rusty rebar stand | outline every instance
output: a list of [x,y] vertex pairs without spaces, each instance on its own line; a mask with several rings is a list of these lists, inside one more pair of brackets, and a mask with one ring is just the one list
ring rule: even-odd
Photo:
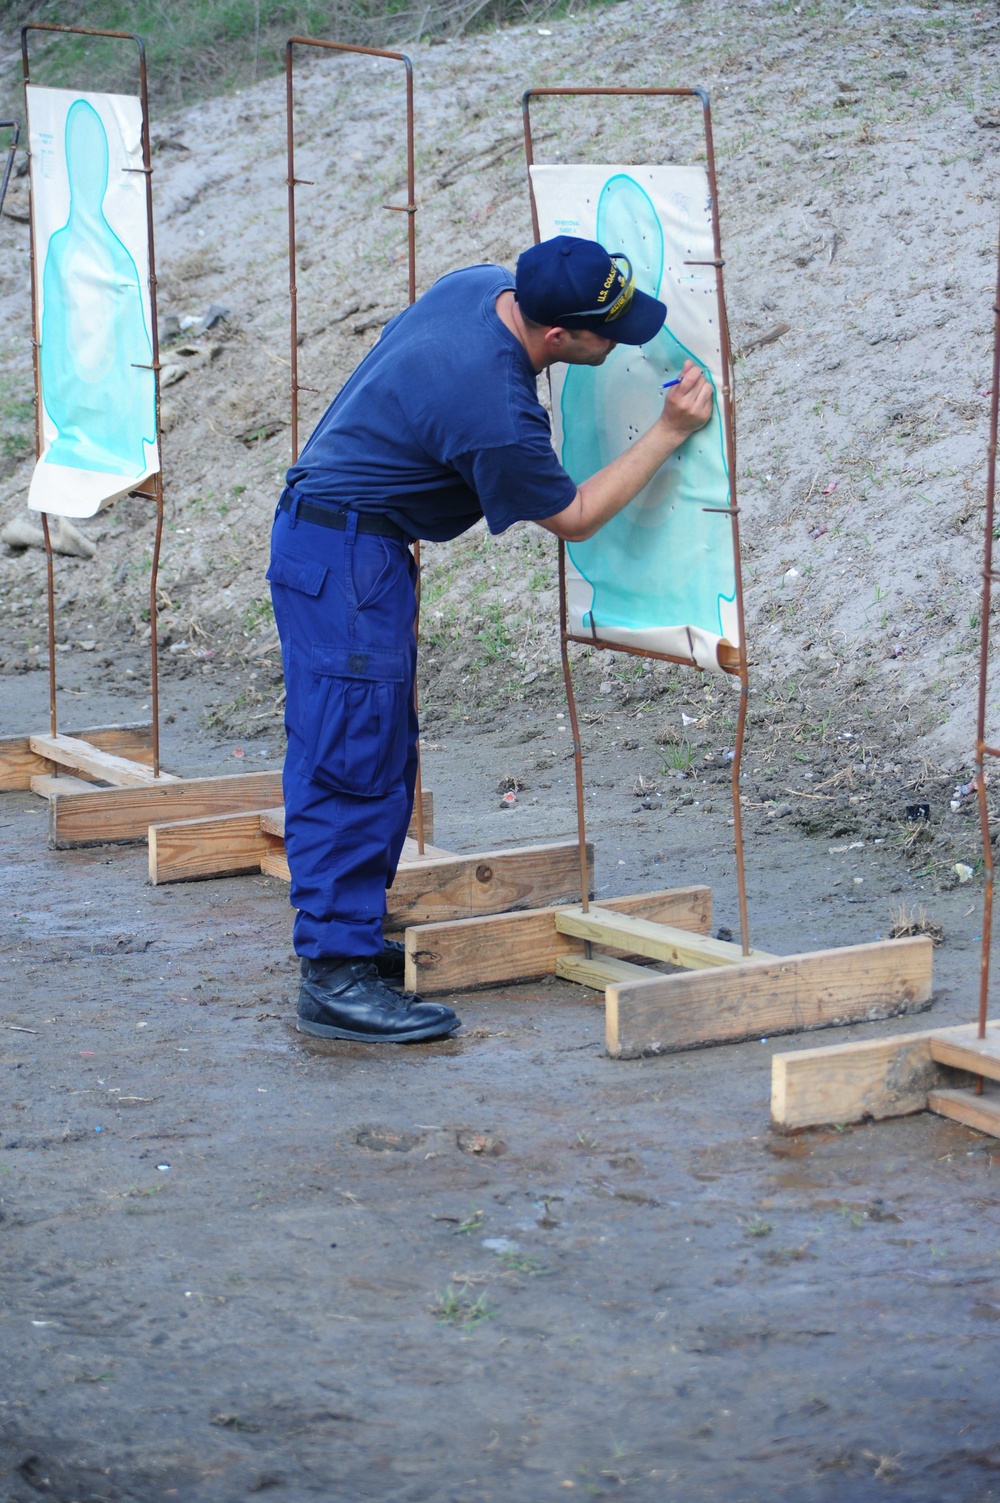
[[[624,1058],[677,1051],[894,1015],[925,1007],[931,990],[931,941],[901,940],[786,956],[768,954],[750,947],[745,885],[739,779],[747,713],[748,683],[740,567],[731,353],[728,340],[709,99],[703,89],[566,88],[528,89],[523,97],[524,140],[529,173],[533,160],[530,103],[534,97],[607,96],[695,100],[701,105],[712,210],[712,257],[703,263],[715,268],[722,376],[719,389],[728,473],[728,505],[706,509],[729,517],[734,560],[737,645],[721,638],[717,650],[718,667],[739,679],[740,699],[732,773],[733,810],[742,943],[712,939],[712,891],[702,885],[591,902],[593,855],[586,839],[581,744],[569,656],[570,642],[700,668],[694,655],[674,656],[576,635],[568,627],[565,548],[560,544],[560,644],[573,738],[577,802],[576,893],[574,904],[501,912],[476,918],[412,924],[405,933],[407,987],[429,993],[508,984],[552,974],[604,993],[606,1046],[610,1056]],[[532,217],[537,240],[540,226],[532,193]],[[650,967],[649,961],[669,964],[670,974]]]
[[[30,83],[29,36],[33,31],[68,36],[90,36],[131,43],[137,49],[139,90],[142,115],[141,139],[143,164],[140,170],[144,177],[148,248],[148,284],[156,433],[160,442],[160,388],[153,216],[151,145],[145,48],[142,39],[133,33],[101,29],[64,26],[46,23],[29,23],[21,29],[22,78],[26,90]],[[153,500],[156,516],[149,594],[151,722],[151,763],[154,777],[160,777],[157,600],[157,584],[163,525],[162,468],[132,494]],[[57,692],[55,650],[55,599],[53,554],[48,514],[40,514],[45,542],[47,597],[49,705],[50,736],[58,736]],[[31,304],[35,405],[36,461],[41,458],[43,446],[37,275],[33,224],[30,238]],[[58,775],[60,764],[54,764],[53,775]]]
[[[721,668],[739,679],[740,697],[732,766],[732,798],[737,886],[743,956],[751,954],[746,890],[742,814],[739,786],[748,702],[748,674],[739,535],[739,510],[736,487],[736,443],[732,364],[725,296],[715,160],[709,95],[701,88],[568,87],[527,88],[522,97],[522,114],[534,237],[539,240],[539,222],[530,173],[534,152],[530,113],[532,98],[608,97],[694,100],[701,104],[711,205],[714,256],[710,264],[715,270],[723,384],[719,391],[729,484],[729,505],[721,510],[731,518],[731,525],[739,643],[723,645],[719,660]],[[600,641],[595,637],[574,636],[568,629],[564,541],[559,541],[559,600],[561,657],[572,731],[575,766],[578,829],[582,877],[585,869],[583,855],[586,839],[581,744],[568,648],[570,642],[581,643],[593,649],[623,652],[644,658],[677,663],[700,670],[693,657],[679,657]],[[585,913],[588,908],[588,892],[582,883],[581,904]]]
[[[293,48],[308,47],[331,53],[364,55],[401,63],[405,70],[406,163],[407,199],[405,204],[383,204],[385,211],[406,214],[407,240],[408,306],[416,301],[416,213],[413,76],[411,59],[404,53],[309,37],[291,36],[285,46],[287,183],[288,197],[288,238],[290,335],[291,458],[294,465],[299,455],[299,392],[305,390],[315,393],[316,389],[299,385],[298,334],[298,302],[296,248],[296,187],[314,184],[295,175],[295,160]],[[414,812],[417,847],[421,857],[425,852],[424,805],[420,753],[418,741]],[[418,539],[412,546],[417,575],[415,632],[419,635],[421,584],[420,544]],[[414,708],[419,711],[416,682],[414,688]]]
[[[151,882],[157,880],[157,851],[168,841],[175,821],[208,821],[272,809],[281,802],[280,770],[188,779],[179,778],[161,769],[158,668],[158,573],[164,519],[162,468],[129,494],[153,501],[156,521],[152,550],[149,590],[151,721],[127,725],[99,726],[62,734],[58,725],[55,638],[55,581],[49,516],[40,514],[45,542],[48,639],[49,734],[0,737],[0,791],[30,789],[49,801],[49,844],[59,847],[149,840]],[[102,38],[133,44],[138,52],[142,166],[125,169],[143,174],[147,228],[151,363],[154,379],[155,430],[161,442],[159,360],[153,227],[151,147],[145,52],[141,37],[126,32],[33,23],[22,29],[22,70],[26,88],[30,81],[28,46],[31,32]],[[36,457],[43,451],[36,265],[33,234],[30,243],[32,329],[35,391]],[[205,875],[206,862],[213,872],[220,865],[212,847],[212,832],[203,830],[196,861],[188,864],[188,874]],[[227,852],[224,870],[233,873],[248,869],[245,851]]]
[[12,134],[7,148],[6,157],[0,181],[0,212],[2,212],[4,201],[12,172],[20,135],[20,124],[17,120],[0,121],[0,131],[10,130]]
[[[993,309],[994,314],[992,376],[990,399],[990,426],[988,443],[982,598],[981,605],[976,757],[977,791],[983,854],[984,890],[977,1037],[985,1039],[988,1008],[994,890],[994,865],[987,794],[987,760],[1000,758],[1000,749],[986,740],[988,677],[990,658],[990,623],[992,588],[998,576],[994,563],[994,542],[998,424],[1000,409],[1000,248],[998,248],[997,278]],[[981,1094],[983,1084],[980,1076],[977,1081],[977,1092]]]
[[984,528],[976,744],[976,782],[982,849],[984,888],[977,1017],[974,1023],[912,1035],[796,1055],[777,1055],[773,1061],[772,1118],[781,1127],[801,1128],[831,1121],[852,1122],[867,1116],[892,1116],[926,1109],[994,1137],[1000,1137],[1000,1091],[985,1092],[984,1078],[1000,1082],[1000,1019],[988,1020],[994,896],[994,863],[988,797],[988,765],[1000,757],[1000,748],[987,740],[991,610],[993,586],[1000,576],[994,562],[996,479],[1000,393],[1000,241],[998,237],[996,288],[993,303],[993,344]]

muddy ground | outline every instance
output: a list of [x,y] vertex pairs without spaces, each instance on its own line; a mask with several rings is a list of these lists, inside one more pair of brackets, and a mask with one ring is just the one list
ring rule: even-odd
[[[924,1503],[1000,1497],[995,1351],[1000,1297],[993,1142],[932,1116],[782,1136],[768,1128],[770,1061],[774,1050],[968,1019],[974,1006],[981,896],[970,882],[939,891],[931,868],[872,826],[862,803],[839,809],[845,836],[811,835],[764,807],[748,806],[748,874],[755,943],[782,952],[883,936],[900,904],[944,926],[930,1016],[625,1063],[604,1056],[602,1013],[592,994],[555,981],[456,998],[464,1029],[453,1042],[387,1051],[306,1041],[293,1030],[295,986],[286,888],[263,876],[150,889],[140,847],[48,851],[42,801],[14,793],[0,803],[4,895],[2,1207],[4,1375],[0,1495],[12,1500],[309,1498],[535,1503],[570,1495],[729,1503],[861,1503],[888,1495]],[[572,808],[559,711],[548,711],[541,736],[522,709],[498,724],[455,723],[427,757],[440,844],[468,849],[572,832]],[[647,810],[630,785],[649,765],[641,749],[613,748],[588,802],[600,893],[706,881],[716,890],[715,925],[736,926],[727,801],[700,775],[663,776]],[[209,771],[262,762],[263,743],[192,737],[183,717],[164,726],[167,765]],[[60,666],[66,700],[113,719],[131,705],[82,654]],[[7,701],[24,722],[45,721],[42,674],[20,674]],[[207,676],[185,698],[192,718],[226,687]],[[512,775],[526,783],[513,810],[501,810],[497,784]]]

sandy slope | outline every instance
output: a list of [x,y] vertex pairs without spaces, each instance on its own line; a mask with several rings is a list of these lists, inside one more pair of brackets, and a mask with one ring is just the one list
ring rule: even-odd
[[[450,44],[415,47],[419,287],[455,265],[483,258],[511,263],[530,236],[518,101],[527,83],[702,84],[712,90],[730,317],[737,350],[782,320],[791,327],[781,341],[752,349],[738,361],[739,463],[748,617],[759,725],[790,725],[817,744],[852,734],[891,758],[911,750],[945,766],[967,763],[973,739],[990,344],[996,245],[1000,27],[991,9],[959,4],[889,6],[623,3],[604,11]],[[231,309],[224,326],[166,349],[189,372],[166,392],[168,525],[162,574],[165,635],[174,643],[218,640],[267,659],[272,638],[263,574],[269,519],[289,451],[283,82],[278,78],[154,123],[161,314],[198,315],[213,301]],[[321,394],[304,398],[303,432],[405,297],[404,217],[380,206],[404,203],[401,67],[368,59],[303,61],[298,76],[298,174],[315,184],[300,190],[300,380]],[[551,544],[522,527],[497,542],[480,536],[428,550],[427,661],[468,697],[505,683],[522,693],[555,653]],[[700,147],[697,113],[683,105],[603,101],[538,109],[539,159],[688,160]],[[89,526],[99,556],[62,565],[74,603],[59,618],[66,641],[141,630],[151,527],[138,503],[126,503]],[[0,223],[0,376],[8,399],[29,381],[26,225]],[[37,654],[41,558],[0,557],[0,657],[20,668]],[[22,509],[29,471],[24,463],[0,483],[0,522]]]

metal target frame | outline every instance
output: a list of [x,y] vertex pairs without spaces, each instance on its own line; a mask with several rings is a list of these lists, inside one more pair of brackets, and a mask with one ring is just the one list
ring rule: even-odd
[[[416,302],[416,226],[413,69],[411,59],[404,53],[329,40],[295,35],[289,38],[285,47],[287,185],[288,195],[287,204],[290,323],[290,396],[292,464],[296,462],[299,452],[299,391],[317,391],[299,384],[297,259],[296,250],[296,187],[315,185],[309,180],[298,178],[295,171],[294,78],[294,47],[307,47],[330,53],[363,55],[401,63],[405,70],[405,107],[407,200],[405,204],[382,204],[383,209],[391,213],[404,213],[407,217],[407,266],[408,306]],[[423,856],[425,848],[424,805],[418,740],[418,754],[414,807],[418,853]],[[417,613],[415,629],[419,634],[421,579],[420,543],[416,540],[412,545],[417,574]],[[417,687],[414,683],[414,705],[417,710]]]
[[[149,259],[148,288],[150,303],[150,333],[154,382],[155,426],[159,444],[162,440],[160,417],[160,365],[158,341],[150,131],[145,47],[142,38],[133,33],[102,29],[64,26],[40,22],[26,24],[21,31],[22,80],[26,90],[30,83],[29,34],[35,32],[72,36],[89,36],[129,42],[136,47],[138,55],[139,97],[142,115],[141,141],[143,166],[127,170],[141,172],[144,176]],[[156,527],[152,554],[149,593],[150,654],[150,684],[152,727],[152,765],[154,777],[160,776],[157,600],[158,573],[164,519],[162,462],[160,453],[160,470],[128,495],[153,500],[156,513]],[[46,558],[50,735],[58,736],[56,667],[54,569],[48,513],[41,512]],[[36,462],[43,451],[38,298],[34,228],[32,220],[29,244],[33,360],[35,397]]]
[[[722,422],[729,479],[729,505],[724,508],[704,508],[730,516],[740,644],[719,653],[719,667],[739,680],[740,696],[732,766],[732,798],[735,858],[742,948],[744,956],[751,952],[746,889],[743,834],[739,784],[748,705],[749,683],[739,536],[739,508],[737,496],[735,412],[733,398],[733,366],[724,289],[716,172],[709,94],[699,87],[530,87],[522,94],[522,114],[533,232],[536,244],[540,237],[538,216],[530,170],[535,163],[531,119],[531,100],[574,97],[648,98],[698,101],[701,105],[711,206],[714,256],[708,264],[716,270],[720,349],[724,380],[720,389]],[[583,912],[588,911],[588,902],[582,748],[568,649],[570,641],[592,648],[681,664],[701,670],[693,657],[678,657],[641,648],[608,643],[569,632],[566,583],[566,544],[560,539],[558,558],[561,657],[573,739]],[[684,262],[687,266],[707,263]]]
[[[994,565],[994,539],[998,429],[1000,422],[1000,245],[998,241],[997,278],[993,307],[993,347],[984,534],[983,583],[981,605],[978,706],[976,750],[977,792],[983,855],[984,891],[977,1033],[979,1039],[985,1039],[988,1008],[994,891],[994,863],[987,794],[987,761],[1000,758],[1000,748],[986,740],[988,677],[990,658],[990,616],[993,583],[1000,581],[1000,571]],[[983,1078],[978,1076],[976,1090],[982,1094]]]

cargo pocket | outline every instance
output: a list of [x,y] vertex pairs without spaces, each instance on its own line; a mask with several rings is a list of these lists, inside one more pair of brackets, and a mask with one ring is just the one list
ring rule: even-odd
[[270,584],[291,588],[311,597],[317,597],[322,589],[328,570],[327,565],[314,560],[302,559],[279,553],[273,553],[265,578]]
[[358,797],[383,798],[401,780],[406,762],[408,714],[408,674],[405,654],[397,652],[343,649],[314,643],[311,662],[313,680],[306,740],[306,767],[311,780],[333,790]]

